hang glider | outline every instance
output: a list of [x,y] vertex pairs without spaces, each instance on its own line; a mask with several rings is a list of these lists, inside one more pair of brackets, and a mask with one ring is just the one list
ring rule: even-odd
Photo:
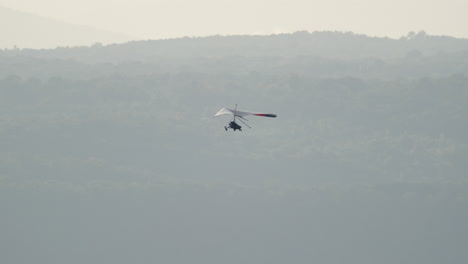
[[274,118],[278,116],[276,114],[264,113],[257,113],[253,112],[241,111],[237,110],[237,104],[234,110],[227,108],[223,108],[216,113],[215,116],[216,117],[223,115],[232,115],[233,119],[225,128],[226,132],[227,131],[229,127],[235,131],[237,130],[242,131],[242,127],[235,122],[236,121],[236,117],[238,117],[240,121],[248,127],[251,128],[248,124],[243,121],[249,121],[243,117],[250,115]]

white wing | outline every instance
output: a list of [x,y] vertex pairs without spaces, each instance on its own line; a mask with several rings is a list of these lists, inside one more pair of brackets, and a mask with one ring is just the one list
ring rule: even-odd
[[226,108],[222,108],[222,109],[218,111],[215,115],[215,117],[217,117],[223,115],[233,115],[234,113],[234,111],[230,109]]
[[218,111],[215,115],[215,117],[223,115],[233,115],[241,117],[249,115],[261,116],[268,117],[275,117],[278,115],[272,114],[266,114],[250,112],[235,110],[234,110],[227,108],[222,108],[222,109]]

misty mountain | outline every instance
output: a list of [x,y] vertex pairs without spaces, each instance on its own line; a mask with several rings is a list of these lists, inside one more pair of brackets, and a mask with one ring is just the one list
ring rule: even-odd
[[[373,37],[355,34],[351,32],[314,32],[300,31],[290,34],[283,34],[264,36],[218,36],[170,39],[164,40],[150,40],[108,45],[103,48],[101,44],[90,47],[61,48],[45,50],[24,50],[19,54],[38,58],[61,59],[71,59],[84,62],[97,63],[133,61],[160,62],[169,57],[172,63],[175,59],[192,59],[236,57],[290,57],[305,56],[332,59],[354,59],[371,58],[387,60],[405,57],[418,58],[426,56],[434,56],[446,53],[463,52],[468,49],[468,39],[459,39],[451,37],[428,35],[423,31],[417,33],[411,32],[406,36],[396,39]],[[14,51],[8,51],[5,55],[18,54]]]
[[453,74],[465,74],[468,70],[468,40],[446,37],[427,35],[423,32],[411,33],[401,39],[375,38],[350,33],[328,32],[295,32],[297,33],[266,36],[216,36],[200,38],[184,38],[168,40],[158,40],[138,41],[121,44],[104,45],[98,44],[90,46],[59,48],[43,50],[26,49],[10,50],[0,50],[0,77],[14,75],[44,79],[58,76],[73,79],[86,79],[113,74],[120,74],[128,76],[148,75],[165,73],[172,74],[182,72],[199,72],[214,74],[222,74],[229,72],[236,74],[243,73],[274,74],[278,76],[294,74],[317,78],[344,76],[366,79],[420,78],[426,76],[447,76]]
[[[43,50],[21,49],[0,51],[0,211],[2,215],[0,229],[0,259],[9,264],[32,263],[274,263],[430,264],[467,262],[468,224],[468,56],[466,40],[446,37],[428,36],[421,32],[396,40],[332,32],[300,33],[270,36],[234,36],[145,41],[117,44]],[[224,126],[232,119],[212,116],[222,107],[232,107],[236,104],[240,110],[276,113],[278,118],[248,117],[251,129],[244,126],[242,132],[225,131]]]
[[0,31],[3,35],[0,39],[0,48],[10,49],[15,48],[34,48],[39,49],[61,47],[90,45],[94,43],[102,43],[107,44],[124,42],[133,38],[122,34],[100,30],[85,26],[75,25],[60,21],[36,15],[7,8],[0,6]]

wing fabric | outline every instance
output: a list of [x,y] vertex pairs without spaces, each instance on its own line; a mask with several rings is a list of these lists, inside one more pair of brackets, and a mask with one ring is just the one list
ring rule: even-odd
[[222,115],[235,115],[241,117],[249,115],[261,116],[266,117],[270,117],[274,118],[278,116],[274,114],[266,114],[250,112],[242,111],[237,110],[237,111],[227,108],[222,108],[222,109],[218,111],[215,115],[215,117]]
[[215,117],[223,115],[233,115],[234,113],[235,112],[231,110],[226,108],[222,108],[222,109],[218,111],[215,115]]
[[252,114],[256,116],[270,117],[274,118],[278,116],[274,114]]

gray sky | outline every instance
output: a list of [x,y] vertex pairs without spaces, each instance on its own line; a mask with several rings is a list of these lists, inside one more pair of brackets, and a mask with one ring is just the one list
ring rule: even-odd
[[146,39],[168,38],[186,36],[203,36],[217,34],[225,35],[236,34],[266,34],[306,30],[310,31],[325,30],[351,31],[374,36],[387,36],[397,38],[411,31],[423,30],[432,35],[447,35],[468,38],[468,32],[468,0],[395,0],[391,1],[367,0],[332,0],[324,1],[302,0],[199,0],[195,1],[179,0],[43,0],[0,0],[0,5],[7,7],[73,23],[126,34]]

